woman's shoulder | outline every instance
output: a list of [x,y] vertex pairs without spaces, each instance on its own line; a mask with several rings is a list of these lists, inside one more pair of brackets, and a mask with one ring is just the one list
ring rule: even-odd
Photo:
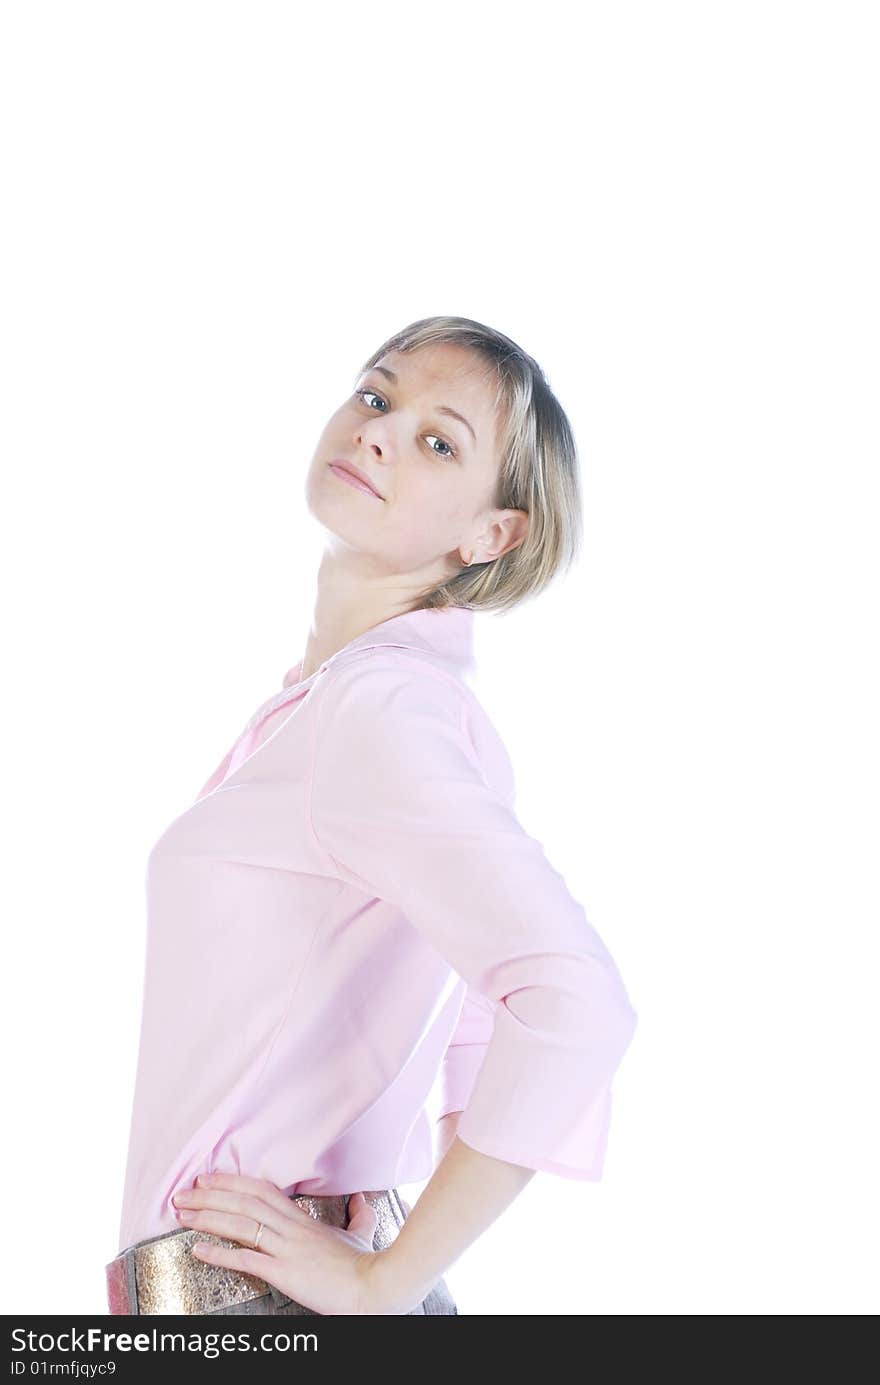
[[328,665],[321,678],[321,727],[344,736],[347,726],[360,745],[372,735],[376,751],[422,758],[431,742],[437,755],[465,752],[507,798],[515,793],[514,771],[504,741],[473,688],[426,651],[394,647],[360,650]]
[[409,647],[381,646],[352,651],[329,661],[320,679],[323,697],[331,699],[345,697],[346,701],[368,703],[394,694],[403,699],[428,700],[439,708],[446,707],[458,711],[471,692],[466,683],[449,670],[441,656]]

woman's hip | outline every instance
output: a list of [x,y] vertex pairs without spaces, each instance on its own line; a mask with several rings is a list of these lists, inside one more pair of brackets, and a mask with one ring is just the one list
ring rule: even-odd
[[[108,1306],[111,1315],[246,1315],[319,1316],[259,1277],[199,1260],[190,1252],[194,1239],[207,1239],[232,1247],[234,1241],[183,1228],[141,1241],[123,1251],[106,1266]],[[378,1224],[373,1243],[374,1250],[382,1250],[392,1243],[406,1219],[406,1211],[395,1188],[364,1193],[378,1215]],[[313,1217],[343,1228],[348,1223],[348,1195],[317,1195],[295,1194],[290,1197]],[[411,1311],[412,1315],[457,1314],[458,1309],[442,1277],[421,1303]]]

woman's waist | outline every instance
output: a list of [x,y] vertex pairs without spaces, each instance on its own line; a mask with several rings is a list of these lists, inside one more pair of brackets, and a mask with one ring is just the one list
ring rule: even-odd
[[[277,1291],[258,1276],[228,1269],[219,1274],[216,1267],[192,1255],[193,1241],[200,1240],[235,1248],[239,1242],[190,1228],[178,1228],[139,1240],[119,1253],[105,1268],[109,1311],[112,1315],[175,1314],[206,1314]],[[376,1211],[378,1223],[373,1244],[374,1251],[384,1249],[394,1241],[407,1216],[405,1209],[395,1186],[370,1190],[360,1189]],[[314,1219],[342,1228],[348,1225],[349,1193],[290,1193],[290,1200]]]

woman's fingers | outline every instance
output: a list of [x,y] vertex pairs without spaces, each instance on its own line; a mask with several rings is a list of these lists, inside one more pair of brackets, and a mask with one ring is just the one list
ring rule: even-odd
[[291,1207],[291,1213],[276,1208],[267,1198],[216,1187],[212,1185],[176,1193],[172,1199],[181,1227],[214,1232],[218,1235],[241,1241],[244,1245],[253,1246],[260,1222],[265,1228],[258,1247],[262,1250],[277,1250],[278,1243],[291,1234],[291,1228],[297,1218],[304,1219],[301,1209]]
[[252,1178],[245,1175],[216,1172],[209,1175],[199,1175],[193,1186],[191,1191],[216,1191],[235,1194],[241,1196],[248,1195],[259,1200],[281,1216],[291,1220],[303,1215],[303,1210],[281,1191],[278,1187],[268,1180]]
[[212,1242],[196,1240],[192,1246],[192,1254],[198,1259],[214,1265],[257,1276],[276,1287],[281,1288],[275,1276],[275,1267],[283,1263],[275,1258],[270,1258],[260,1249],[256,1250],[239,1247],[230,1248],[225,1246],[219,1246]]
[[[285,1238],[269,1221],[245,1213],[223,1210],[215,1206],[182,1210],[179,1215],[182,1227],[203,1233],[208,1233],[237,1242],[243,1247],[253,1250],[258,1249],[261,1254],[277,1254],[285,1243]],[[263,1227],[258,1246],[254,1245],[259,1224],[262,1220]],[[271,1218],[273,1214],[266,1210],[265,1215]]]

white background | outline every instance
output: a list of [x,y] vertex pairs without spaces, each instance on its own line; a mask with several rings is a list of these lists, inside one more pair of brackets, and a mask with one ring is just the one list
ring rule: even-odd
[[323,536],[305,510],[302,481],[317,438],[364,358],[395,329],[434,312],[471,316],[507,332],[541,362],[576,431],[586,500],[585,554],[574,575],[526,609],[476,621],[482,693],[515,762],[521,819],[540,839],[616,957],[640,1021],[617,1081],[605,1177],[595,1185],[541,1174],[446,1276],[464,1314],[862,1314],[877,1311],[877,936],[878,130],[876,6],[844,3],[388,4],[151,3],[6,3],[0,21],[4,678],[4,1083],[2,1312],[104,1314],[104,1264],[115,1252],[139,1018],[146,853],[303,650]]

